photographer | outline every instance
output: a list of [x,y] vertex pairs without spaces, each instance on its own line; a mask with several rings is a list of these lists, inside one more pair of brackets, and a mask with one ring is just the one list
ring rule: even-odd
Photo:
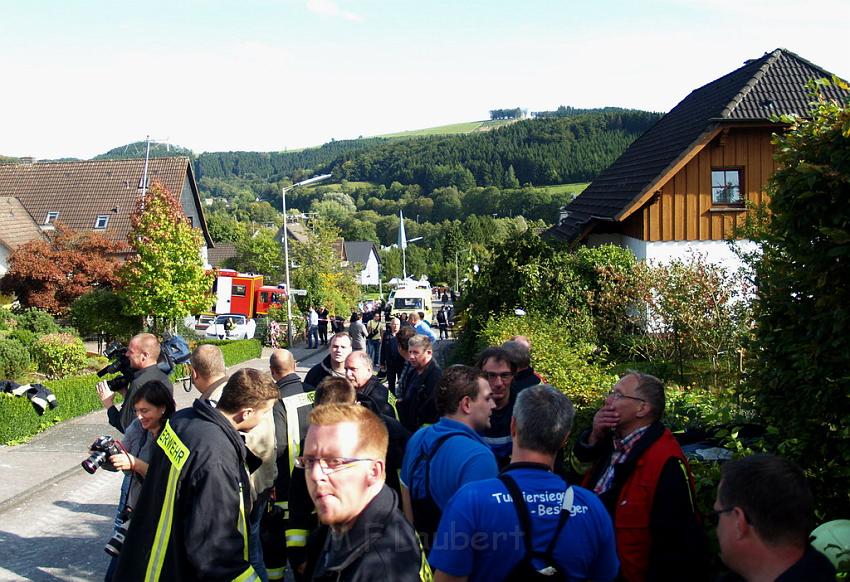
[[[116,534],[127,527],[120,527],[128,521],[148,472],[148,465],[154,444],[166,422],[176,410],[170,383],[164,384],[158,381],[152,381],[146,383],[137,390],[125,406],[135,410],[136,417],[127,428],[121,447],[124,452],[110,456],[109,461],[115,469],[125,472],[125,480],[128,484],[127,491],[123,486],[116,519]],[[117,553],[107,550],[113,556],[105,578],[107,582],[112,579],[112,574],[117,563]],[[114,542],[114,537],[109,546]]]
[[124,398],[124,404],[120,410],[114,405],[114,394],[106,381],[102,381],[97,384],[98,394],[103,405],[107,410],[110,425],[123,433],[133,420],[133,406],[127,404],[132,402],[134,393],[143,385],[152,381],[158,381],[168,387],[173,395],[173,387],[166,374],[156,366],[160,355],[160,343],[153,334],[143,333],[135,336],[131,339],[125,353],[130,368],[135,371],[128,389],[118,389]]

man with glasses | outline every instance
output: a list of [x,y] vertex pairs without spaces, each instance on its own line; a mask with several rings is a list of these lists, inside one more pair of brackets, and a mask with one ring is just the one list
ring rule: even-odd
[[[307,579],[318,580],[430,580],[431,573],[414,530],[397,508],[395,493],[385,485],[385,471],[388,435],[385,425],[376,415],[363,406],[327,404],[318,406],[310,413],[310,423],[304,447],[304,455],[297,458],[297,466],[304,469],[309,493],[323,526],[309,539],[308,555],[318,557],[308,563]],[[317,554],[313,548],[321,548]]]
[[490,426],[482,432],[483,439],[494,453],[499,467],[503,468],[510,463],[512,448],[512,441],[510,431],[510,426],[516,394],[512,391],[512,385],[517,369],[517,365],[508,352],[502,348],[496,347],[491,347],[486,349],[479,355],[477,365],[488,382],[492,392],[495,409],[490,420]]
[[722,561],[741,578],[729,576],[729,580],[762,580],[823,582],[835,580],[835,569],[828,559],[809,545],[809,534],[815,523],[814,502],[803,472],[794,462],[772,455],[760,454],[724,463],[713,512],[717,520],[717,535]]
[[701,580],[707,575],[707,544],[694,503],[695,485],[689,466],[681,449],[670,431],[661,422],[665,406],[664,386],[657,377],[629,370],[609,393],[602,408],[594,416],[592,428],[584,431],[574,446],[574,455],[582,463],[593,463],[582,484],[597,493],[614,521],[622,578],[626,580]]

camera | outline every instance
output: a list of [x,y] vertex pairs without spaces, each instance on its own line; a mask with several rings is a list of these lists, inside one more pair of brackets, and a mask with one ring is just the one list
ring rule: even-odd
[[127,506],[118,518],[121,522],[107,543],[105,544],[104,551],[111,556],[116,557],[118,556],[123,546],[129,528],[132,509]]
[[[114,392],[127,389],[134,378],[136,370],[132,368],[130,361],[126,353],[127,347],[114,340],[105,348],[104,355],[111,360],[109,364],[97,372],[98,378],[111,374],[120,373],[120,375],[107,381],[108,388]],[[175,364],[181,364],[188,361],[191,353],[185,339],[179,335],[169,336],[160,344],[160,354],[157,365],[161,371],[167,375],[173,371]]]
[[99,467],[104,466],[107,470],[116,471],[116,469],[108,462],[108,458],[113,455],[124,453],[112,437],[104,435],[97,438],[90,447],[91,455],[80,464],[89,474],[94,474]]

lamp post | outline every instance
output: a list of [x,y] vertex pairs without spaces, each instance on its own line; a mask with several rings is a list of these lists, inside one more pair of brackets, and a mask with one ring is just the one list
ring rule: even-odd
[[286,293],[287,297],[287,331],[288,347],[292,348],[293,337],[292,328],[291,299],[290,273],[289,264],[288,236],[287,223],[286,198],[286,192],[299,186],[316,183],[330,178],[332,174],[323,174],[294,184],[288,187],[282,187],[282,209],[284,217],[284,228],[283,236],[285,260]]
[[456,250],[455,255],[456,277],[455,292],[459,291],[459,267],[458,258],[460,253],[467,253],[471,251],[471,248],[461,250]]

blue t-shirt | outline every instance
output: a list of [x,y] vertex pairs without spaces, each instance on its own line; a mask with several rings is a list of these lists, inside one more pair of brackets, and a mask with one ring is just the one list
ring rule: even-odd
[[463,423],[442,417],[436,424],[422,428],[415,432],[408,442],[404,457],[400,476],[401,482],[410,492],[412,500],[423,498],[425,479],[425,462],[420,462],[414,469],[417,459],[423,451],[430,451],[441,436],[448,434],[455,434],[445,441],[431,461],[430,468],[430,494],[439,508],[444,508],[450,497],[464,484],[498,476],[498,470],[496,461],[491,450],[472,429]]
[[[429,561],[432,567],[453,576],[468,576],[470,581],[491,581],[504,579],[526,554],[522,532],[510,494],[499,479],[489,479],[465,485],[453,496],[444,510],[438,531],[434,539]],[[552,557],[570,580],[614,580],[619,568],[613,526],[608,513],[596,495],[583,488],[573,485],[571,515],[559,537]],[[530,515],[532,535],[535,550],[545,552],[557,527],[566,484],[559,476],[535,466],[519,464],[508,470],[524,495]],[[534,563],[535,567],[542,567],[543,563]]]

